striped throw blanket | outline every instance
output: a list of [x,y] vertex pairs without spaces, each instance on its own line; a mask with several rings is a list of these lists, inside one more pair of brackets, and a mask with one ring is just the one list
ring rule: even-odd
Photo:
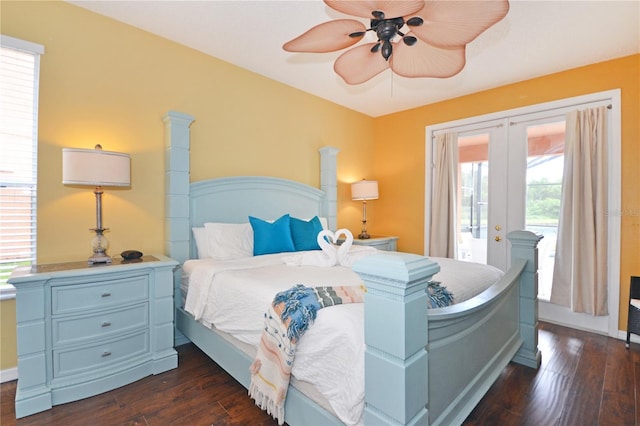
[[449,306],[454,303],[454,295],[444,286],[440,282],[436,281],[430,281],[427,286],[428,304],[428,308],[437,308]]
[[264,410],[277,420],[279,425],[284,424],[284,405],[294,359],[297,342],[316,318],[318,310],[330,306],[348,303],[363,303],[364,286],[307,287],[299,284],[276,295],[265,316],[265,325],[256,357],[250,367],[251,379],[249,394],[259,407]]

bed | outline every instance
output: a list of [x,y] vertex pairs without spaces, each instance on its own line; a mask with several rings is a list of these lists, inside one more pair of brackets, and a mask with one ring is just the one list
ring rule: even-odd
[[[448,307],[427,310],[427,284],[440,269],[437,263],[423,256],[404,253],[378,253],[362,258],[352,267],[366,287],[364,306],[364,412],[359,422],[366,424],[461,424],[510,361],[538,369],[541,357],[537,342],[537,244],[541,237],[528,231],[516,231],[507,235],[511,245],[511,266],[497,282],[475,297]],[[191,229],[208,223],[243,223],[250,216],[275,219],[286,213],[300,218],[325,217],[329,229],[336,229],[337,197],[337,148],[325,147],[320,149],[320,188],[272,177],[228,177],[193,183],[189,182],[189,154],[191,115],[171,111],[165,116],[166,146],[166,244],[168,255],[182,263],[196,257],[196,246]],[[176,345],[192,341],[245,387],[249,387],[252,356],[222,333],[195,320],[182,306],[181,271],[175,271]],[[295,383],[288,390],[284,418],[289,425],[343,424],[303,383],[299,389]]]

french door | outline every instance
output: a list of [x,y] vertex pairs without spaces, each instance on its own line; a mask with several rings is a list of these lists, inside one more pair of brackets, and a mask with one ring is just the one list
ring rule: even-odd
[[548,302],[551,294],[561,197],[564,159],[565,123],[564,114],[538,118],[527,116],[510,119],[508,139],[511,143],[509,149],[508,193],[511,199],[509,200],[508,229],[525,229],[544,235],[538,246],[538,296],[540,301]]
[[[427,128],[427,165],[433,162],[433,139],[438,132],[454,132],[457,136],[458,156],[457,221],[456,238],[458,259],[489,264],[506,271],[510,262],[507,233],[513,230],[525,229],[540,233],[544,236],[539,245],[539,285],[540,317],[550,321],[594,330],[612,335],[617,332],[619,263],[619,219],[610,216],[609,293],[609,317],[582,318],[583,314],[573,314],[566,308],[548,304],[551,292],[561,193],[564,155],[565,116],[568,111],[612,102],[610,91],[593,99],[576,98],[569,100],[454,122]],[[619,190],[620,160],[614,149],[609,169],[613,177],[608,186],[613,189],[609,202],[610,210],[614,210],[617,201],[619,209],[619,192],[616,200],[615,181]],[[430,174],[427,172],[426,193],[425,252],[428,256],[430,220]],[[611,137],[615,143],[616,136],[613,130]]]
[[458,155],[459,163],[458,198],[457,259],[489,264],[505,270],[509,267],[509,252],[505,238],[508,230],[525,229],[541,233],[544,237],[539,246],[540,259],[539,294],[541,298],[549,300],[559,213],[562,178],[564,145],[564,116],[556,116],[536,120],[508,121],[502,120],[491,123],[485,123],[482,130],[462,130],[458,134]]

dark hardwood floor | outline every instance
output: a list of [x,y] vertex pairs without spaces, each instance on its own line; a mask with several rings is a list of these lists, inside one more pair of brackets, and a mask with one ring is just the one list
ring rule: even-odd
[[[537,371],[514,364],[509,365],[466,421],[464,425],[581,425],[639,425],[636,393],[640,388],[640,345],[634,344],[626,351],[623,341],[541,322],[539,336],[539,346],[542,352],[542,368]],[[246,390],[191,344],[178,347],[179,368],[88,399],[58,406],[46,411],[16,421],[13,404],[17,381],[0,384],[0,424],[5,425],[150,425],[154,426],[175,425],[277,425],[275,421],[256,407],[246,394]]]

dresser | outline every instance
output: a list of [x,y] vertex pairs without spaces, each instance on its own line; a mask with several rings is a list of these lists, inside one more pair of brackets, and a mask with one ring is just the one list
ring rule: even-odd
[[[371,235],[371,238],[365,239],[359,239],[356,237],[354,237],[353,242],[354,245],[362,245],[375,247],[379,250],[390,251],[397,251],[397,243],[398,237],[394,236],[383,236]],[[344,238],[340,238],[337,243],[341,244],[345,241]]]
[[18,380],[15,402],[16,417],[18,418],[49,409],[53,406],[88,397],[125,385],[152,374],[157,374],[177,367],[177,354],[173,346],[174,332],[173,272],[178,262],[164,256],[154,255],[131,261],[114,259],[112,264],[88,265],[86,261],[25,267],[14,270],[9,281],[16,289],[17,342],[18,350]]

